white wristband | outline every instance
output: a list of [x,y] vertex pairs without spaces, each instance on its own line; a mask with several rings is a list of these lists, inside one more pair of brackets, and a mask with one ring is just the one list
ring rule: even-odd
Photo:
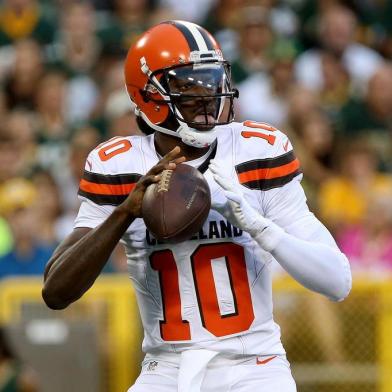
[[269,252],[273,251],[281,239],[285,232],[285,231],[269,219],[262,217],[262,220],[265,226],[259,230],[252,236],[257,243],[258,243],[260,247]]

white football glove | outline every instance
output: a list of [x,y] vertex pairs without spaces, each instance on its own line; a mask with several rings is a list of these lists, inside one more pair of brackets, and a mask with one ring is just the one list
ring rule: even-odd
[[278,226],[270,220],[261,215],[247,202],[239,185],[234,182],[233,180],[222,174],[223,170],[216,162],[212,160],[209,166],[215,180],[221,187],[226,198],[226,203],[221,203],[213,202],[212,207],[227,219],[233,225],[249,233],[254,240],[266,251],[271,251],[274,249],[284,233],[283,229]]

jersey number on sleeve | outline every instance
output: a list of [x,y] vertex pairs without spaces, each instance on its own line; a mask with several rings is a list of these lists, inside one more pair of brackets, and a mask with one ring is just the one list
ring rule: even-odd
[[106,142],[100,144],[96,149],[99,149],[98,154],[101,160],[102,161],[106,161],[117,155],[122,153],[128,151],[132,146],[131,142],[127,139],[120,137],[114,137]]
[[252,121],[246,121],[242,124],[247,127],[267,131],[267,132],[262,132],[258,131],[242,131],[241,134],[244,138],[256,137],[261,138],[265,140],[271,145],[275,144],[276,137],[275,135],[268,133],[269,132],[275,132],[277,129],[270,125],[266,123],[260,123]]
[[[244,250],[242,246],[232,243],[201,244],[191,255],[191,264],[202,324],[212,334],[219,337],[246,331],[254,321],[254,315],[245,262]],[[181,310],[181,303],[178,272],[173,253],[169,250],[160,250],[152,254],[150,258],[152,268],[159,273],[164,319],[160,321],[162,339],[168,341],[190,340],[191,336],[189,322],[182,319]],[[221,315],[214,278],[212,266],[212,260],[221,258],[225,260],[227,270],[229,278],[234,305],[234,313]]]

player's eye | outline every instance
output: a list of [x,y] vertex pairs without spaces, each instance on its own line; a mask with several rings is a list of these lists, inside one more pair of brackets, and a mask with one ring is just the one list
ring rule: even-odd
[[180,86],[179,89],[181,91],[186,91],[191,89],[194,85],[193,83],[189,82],[190,83],[186,83]]

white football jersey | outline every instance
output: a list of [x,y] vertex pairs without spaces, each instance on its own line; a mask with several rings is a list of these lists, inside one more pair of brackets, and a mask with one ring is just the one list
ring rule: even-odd
[[[135,287],[144,330],[143,350],[148,353],[157,350],[177,352],[190,348],[205,348],[227,353],[264,355],[285,354],[280,339],[280,329],[274,321],[272,313],[272,285],[269,264],[273,259],[270,254],[262,250],[248,234],[233,226],[215,210],[211,210],[203,228],[187,241],[177,244],[160,243],[148,232],[142,219],[136,219],[121,238],[126,250],[130,277]],[[314,215],[309,212],[300,182],[301,177],[299,163],[286,136],[269,125],[247,121],[243,123],[235,123],[217,128],[217,140],[205,156],[186,163],[199,168],[210,185],[212,200],[224,201],[223,192],[214,180],[208,168],[209,160],[214,159],[233,178],[240,183],[249,203],[262,214],[290,233],[304,239],[309,239],[314,231],[307,226],[303,229],[292,223]],[[74,226],[94,228],[105,220],[117,205],[125,199],[139,178],[161,159],[154,148],[154,136],[117,137],[103,143],[89,154],[79,192],[82,204]],[[318,222],[314,217],[310,220],[317,226]]]

